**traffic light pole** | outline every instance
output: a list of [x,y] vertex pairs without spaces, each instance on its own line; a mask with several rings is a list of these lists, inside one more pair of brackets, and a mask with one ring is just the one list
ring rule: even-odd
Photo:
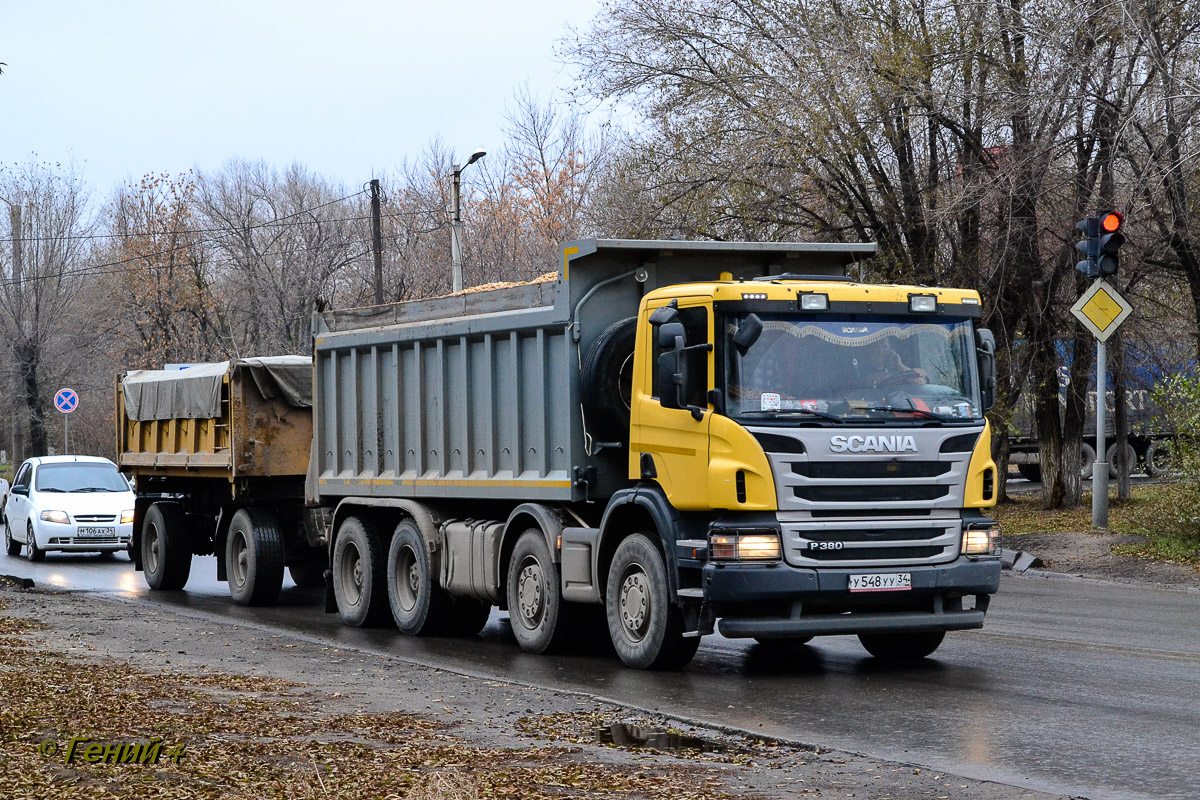
[[1093,464],[1092,497],[1092,528],[1108,529],[1108,509],[1109,499],[1108,482],[1109,476],[1105,445],[1106,439],[1106,342],[1097,340],[1096,409],[1096,459]]

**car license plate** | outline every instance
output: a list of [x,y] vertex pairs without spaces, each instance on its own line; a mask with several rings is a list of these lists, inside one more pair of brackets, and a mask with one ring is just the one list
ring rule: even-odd
[[115,527],[79,527],[76,534],[80,537],[111,537],[115,536]]
[[912,589],[911,573],[870,573],[868,574],[853,574],[849,576],[849,591],[854,592],[885,591],[903,591]]

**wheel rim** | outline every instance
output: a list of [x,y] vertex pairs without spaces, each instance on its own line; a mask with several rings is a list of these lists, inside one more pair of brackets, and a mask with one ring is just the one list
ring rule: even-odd
[[149,572],[153,574],[158,573],[161,546],[159,533],[156,526],[150,524],[144,534],[146,544],[145,551],[145,561],[144,568]]
[[545,597],[546,593],[544,575],[540,562],[534,556],[528,556],[522,563],[517,586],[519,617],[526,628],[535,629],[540,625],[545,613]]
[[631,564],[623,574],[618,599],[618,608],[624,632],[635,642],[641,641],[646,635],[653,612],[649,582],[646,572],[640,564]]
[[239,588],[245,585],[249,571],[249,549],[244,531],[235,531],[232,546],[232,557],[230,565],[231,577]]
[[356,545],[351,542],[346,542],[339,565],[339,576],[347,605],[358,605],[363,593],[363,571],[361,555]]
[[397,556],[394,577],[394,594],[401,608],[406,612],[411,612],[416,606],[421,586],[421,578],[419,566],[415,552],[411,546],[405,545],[400,550]]

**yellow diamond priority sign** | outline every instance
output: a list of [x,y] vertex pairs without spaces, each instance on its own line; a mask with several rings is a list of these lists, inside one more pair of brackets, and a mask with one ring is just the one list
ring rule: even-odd
[[1115,288],[1103,280],[1096,280],[1070,309],[1072,314],[1089,329],[1098,340],[1103,342],[1107,341],[1110,337],[1132,312],[1132,306],[1119,294]]

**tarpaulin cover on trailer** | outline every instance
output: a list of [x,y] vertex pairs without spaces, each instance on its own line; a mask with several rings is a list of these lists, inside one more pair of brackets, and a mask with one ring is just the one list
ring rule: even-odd
[[277,356],[244,359],[197,365],[177,370],[131,370],[121,382],[127,418],[137,421],[161,419],[214,418],[220,416],[221,385],[223,377],[233,368],[247,368],[260,393],[268,400],[279,398],[294,407],[312,407],[311,358],[306,356]]

